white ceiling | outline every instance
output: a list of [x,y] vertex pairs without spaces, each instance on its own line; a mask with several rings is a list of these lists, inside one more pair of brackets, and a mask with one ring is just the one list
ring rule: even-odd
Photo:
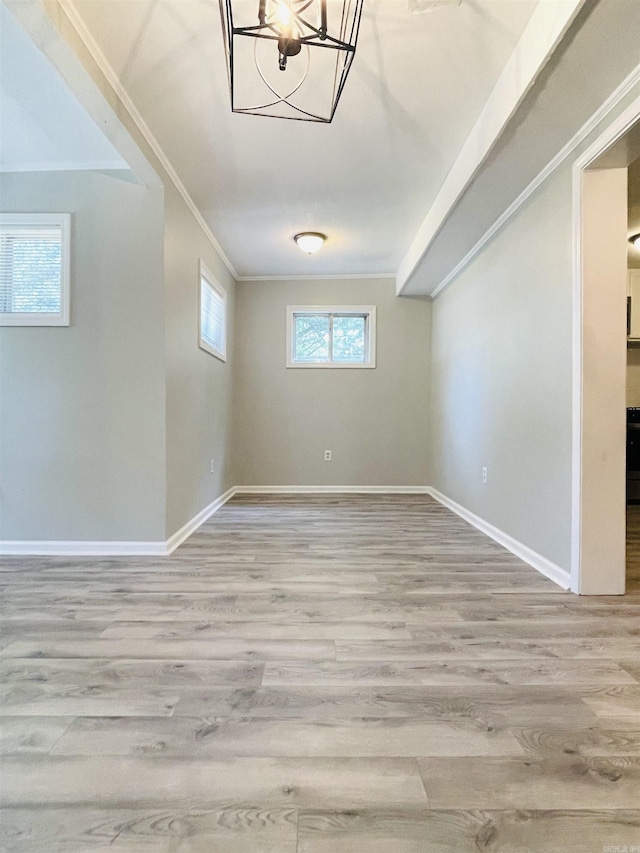
[[[356,59],[333,124],[323,125],[231,114],[218,5],[214,0],[72,0],[78,14],[165,153],[240,276],[394,274],[461,149],[536,6],[535,0],[467,0],[420,14],[410,14],[406,0],[366,0]],[[327,232],[330,241],[317,256],[301,255],[291,238],[297,231],[309,229]]]
[[5,7],[0,4],[0,115],[2,119],[0,138],[0,171],[33,171],[65,169],[129,169],[127,164],[77,100],[54,67],[15,21]]

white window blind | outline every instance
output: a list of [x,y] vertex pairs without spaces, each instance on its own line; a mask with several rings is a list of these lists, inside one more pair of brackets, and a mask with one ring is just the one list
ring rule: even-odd
[[24,214],[11,216],[4,214],[0,220],[0,321],[4,325],[68,325],[68,215],[35,215]]
[[226,292],[201,262],[200,267],[200,303],[199,344],[201,348],[224,361],[226,357]]

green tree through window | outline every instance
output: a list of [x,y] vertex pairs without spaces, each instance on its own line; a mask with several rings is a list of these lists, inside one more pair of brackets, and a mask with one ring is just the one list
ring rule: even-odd
[[364,363],[367,359],[367,347],[368,319],[366,314],[307,313],[294,313],[294,324],[293,361],[299,363]]

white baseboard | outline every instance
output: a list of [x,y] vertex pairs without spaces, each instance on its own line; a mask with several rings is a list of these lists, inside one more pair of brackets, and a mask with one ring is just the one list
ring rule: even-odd
[[259,486],[237,486],[230,489],[198,513],[166,541],[8,541],[0,542],[0,555],[13,556],[167,556],[172,553],[207,520],[236,494],[283,494],[429,494],[436,500],[563,588],[570,588],[570,574],[531,549],[482,519],[433,488],[426,486],[385,486],[265,485]]
[[221,507],[231,499],[236,493],[236,488],[232,487],[202,510],[198,513],[180,529],[167,540],[165,544],[165,552],[168,556],[174,551]]
[[428,494],[431,490],[426,486],[368,486],[322,485],[290,485],[244,486],[235,487],[235,494],[349,494]]
[[167,556],[167,543],[163,541],[46,541],[6,541],[0,541],[0,556]]
[[428,492],[441,504],[455,513],[483,533],[488,536],[519,558],[567,591],[571,586],[571,577],[568,571],[553,563],[527,546],[492,525],[443,494],[434,488],[429,488]]
[[235,488],[231,488],[198,513],[166,541],[0,541],[0,556],[168,556],[235,494]]
[[171,554],[220,508],[236,494],[424,494],[430,492],[427,486],[321,486],[315,485],[294,486],[281,485],[279,486],[243,486],[233,487],[200,511],[181,528],[165,541],[0,541],[0,556],[167,556]]

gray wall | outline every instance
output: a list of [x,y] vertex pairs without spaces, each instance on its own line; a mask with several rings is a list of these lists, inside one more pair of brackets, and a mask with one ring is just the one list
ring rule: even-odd
[[[158,491],[162,496],[162,533],[156,538],[167,539],[231,485],[228,469],[228,446],[230,426],[231,358],[225,365],[197,347],[197,263],[200,256],[228,289],[231,323],[233,315],[233,282],[212,244],[176,189],[172,180],[107,79],[89,54],[77,32],[63,15],[55,20],[64,38],[117,119],[117,129],[111,131],[142,179],[153,182],[158,178],[164,187],[164,270],[162,245],[152,260],[160,266],[160,283],[164,274],[164,304],[160,307],[161,317],[153,332],[162,349],[155,362],[163,372],[163,412],[156,420],[166,434],[161,453],[156,456],[156,473],[162,472],[162,484]],[[82,78],[67,62],[65,67],[70,79]],[[233,336],[230,324],[228,350],[233,351]],[[210,473],[210,459],[215,459],[215,473]],[[60,59],[62,65],[65,56],[61,50]],[[82,79],[81,87],[89,83]]]
[[[5,174],[1,179],[2,210],[72,212],[72,319],[70,328],[4,328],[0,330],[1,382],[0,463],[2,504],[0,538],[11,540],[165,540],[232,485],[229,468],[234,282],[183,199],[167,180],[166,191],[91,172],[52,172],[40,174]],[[198,348],[198,258],[202,259],[227,289],[229,314],[228,361],[224,363]]]
[[[234,281],[182,198],[168,181],[165,198],[165,276],[166,372],[167,486],[167,536],[171,535],[232,485],[229,454],[233,352]],[[223,362],[198,347],[198,331],[199,257],[227,290],[228,323],[227,361]],[[209,469],[214,459],[214,473]]]
[[[428,448],[424,439],[428,426],[430,301],[419,299],[396,299],[393,280],[344,280],[245,282],[236,284],[236,351],[234,423],[234,475],[236,485],[428,485]],[[377,305],[377,367],[363,370],[285,369],[285,333],[286,305]],[[332,450],[332,462],[323,462],[324,449]]]
[[[462,272],[433,302],[431,424],[432,485],[449,497],[566,570],[570,568],[571,524],[572,262],[572,163],[631,101],[630,94],[550,176]],[[481,467],[488,466],[488,484],[482,485]]]
[[72,213],[71,327],[0,328],[0,540],[164,540],[165,490],[164,363],[162,261],[162,192],[87,171],[0,175],[3,212],[68,212]]
[[[564,568],[569,566],[571,498],[571,193],[570,172],[565,170],[552,181],[548,181],[475,261],[433,302],[432,353],[432,429],[433,485],[449,497]],[[488,484],[482,484],[482,466],[488,467]]]

